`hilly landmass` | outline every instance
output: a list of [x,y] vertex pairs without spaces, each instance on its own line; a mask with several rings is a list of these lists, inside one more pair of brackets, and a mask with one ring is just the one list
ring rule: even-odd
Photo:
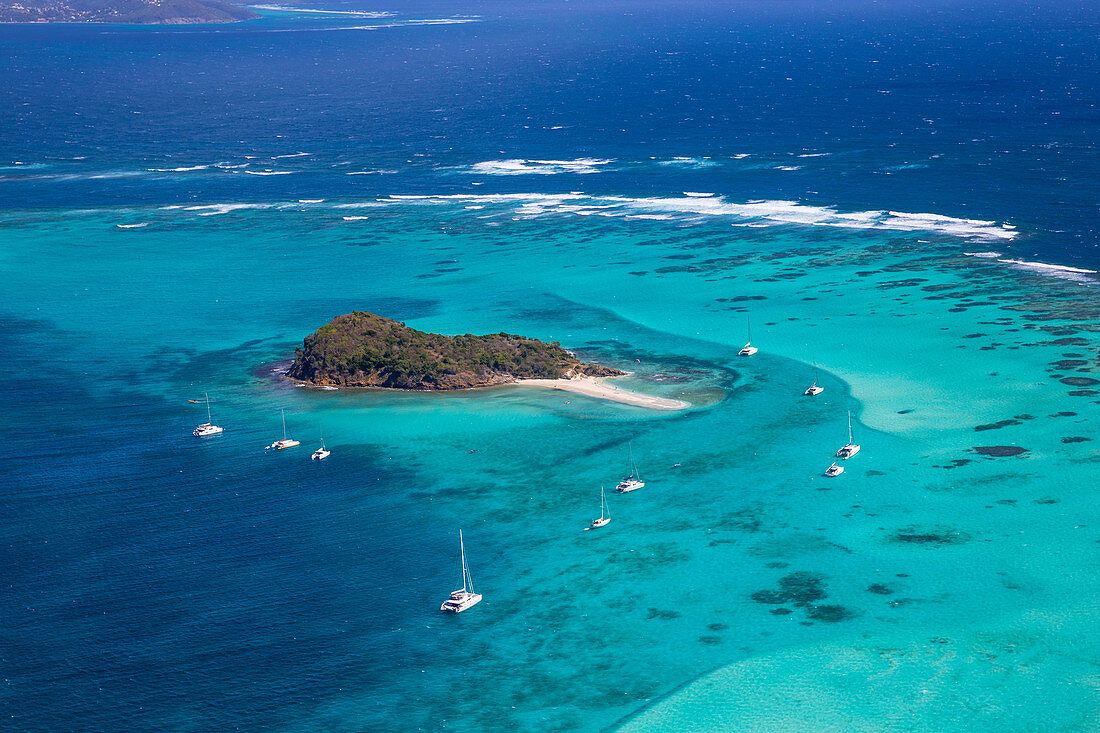
[[556,342],[548,343],[507,333],[448,336],[415,330],[400,322],[367,312],[358,311],[339,316],[304,339],[287,374],[289,378],[316,386],[361,387],[379,387],[412,390],[453,390],[509,383],[521,379],[566,379],[584,376],[616,376],[624,373],[616,369],[582,362]]
[[71,22],[145,24],[225,23],[257,18],[257,14],[245,8],[214,0],[18,0],[0,0],[0,22],[12,23],[33,22]]

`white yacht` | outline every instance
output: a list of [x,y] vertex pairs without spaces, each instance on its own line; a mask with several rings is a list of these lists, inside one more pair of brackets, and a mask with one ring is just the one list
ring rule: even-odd
[[439,609],[444,612],[460,613],[479,603],[482,599],[482,595],[474,592],[472,578],[465,558],[463,537],[460,529],[460,552],[462,579],[462,587],[452,592],[448,598],[443,603]]
[[638,469],[632,455],[632,448],[628,446],[630,454],[630,463],[631,473],[617,484],[616,491],[620,493],[626,493],[637,490],[644,487],[645,483],[641,481]]
[[322,460],[328,457],[331,453],[331,451],[327,449],[322,434],[321,439],[321,446],[311,454],[311,460]]
[[601,527],[606,525],[610,522],[611,518],[609,510],[607,506],[604,488],[601,485],[601,514],[599,518],[592,521],[589,527],[585,528],[585,531],[592,529]]
[[836,457],[847,459],[852,457],[860,451],[861,446],[853,442],[851,423],[851,414],[849,410],[848,415],[848,443],[841,447],[836,453]]
[[747,318],[747,324],[748,340],[746,343],[738,353],[738,356],[752,356],[758,352],[758,348],[751,345],[751,321]]
[[815,380],[804,392],[803,394],[807,396],[815,396],[822,393],[824,391],[824,387],[818,386]]
[[288,438],[287,435],[285,419],[285,411],[281,409],[283,429],[283,438],[274,442],[265,448],[268,450],[275,449],[280,450],[300,445],[299,441]]
[[224,428],[213,424],[210,409],[209,398],[208,393],[205,393],[206,403],[208,414],[208,421],[196,427],[192,434],[197,437],[203,437],[218,434],[223,432]]
[[844,467],[840,466],[834,462],[831,466],[826,469],[824,475],[828,477],[834,477],[839,475],[845,471]]

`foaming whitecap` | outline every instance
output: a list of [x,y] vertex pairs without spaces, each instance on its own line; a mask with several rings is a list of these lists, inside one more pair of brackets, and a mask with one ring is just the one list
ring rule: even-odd
[[1007,264],[1013,269],[1021,270],[1051,277],[1079,282],[1096,282],[1096,278],[1090,277],[1098,274],[1096,270],[1057,265],[1045,263],[1015,259],[999,259],[998,262]]
[[735,203],[714,195],[685,195],[681,197],[636,198],[615,196],[588,196],[575,192],[567,194],[477,194],[390,196],[391,201],[445,202],[454,201],[484,205],[512,205],[511,213],[527,218],[551,215],[599,215],[609,217],[661,216],[662,220],[677,219],[688,221],[714,217],[728,217],[734,226],[760,226],[793,225],[864,229],[935,232],[974,241],[1001,241],[1013,239],[1018,232],[992,221],[958,218],[937,214],[874,210],[869,211],[841,212],[832,207],[819,206],[784,200],[757,200]]
[[484,175],[495,175],[499,176],[535,174],[539,175],[574,174],[588,174],[600,172],[600,168],[614,162],[610,159],[584,158],[579,158],[572,160],[537,160],[517,159],[486,161],[470,165],[466,172]]
[[658,165],[669,167],[677,167],[691,169],[701,169],[714,167],[718,165],[707,156],[699,157],[692,157],[678,156],[668,160],[658,161]]
[[295,14],[336,16],[370,18],[384,18],[393,16],[393,12],[381,11],[346,11],[317,9],[285,6],[272,4],[255,4],[246,6],[253,9]]

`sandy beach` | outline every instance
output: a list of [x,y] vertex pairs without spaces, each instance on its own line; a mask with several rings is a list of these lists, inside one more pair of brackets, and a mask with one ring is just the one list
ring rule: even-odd
[[680,410],[690,407],[690,403],[684,401],[658,397],[631,391],[609,384],[603,378],[587,377],[570,379],[523,379],[515,381],[517,385],[540,387],[560,390],[595,398],[608,400],[656,410]]

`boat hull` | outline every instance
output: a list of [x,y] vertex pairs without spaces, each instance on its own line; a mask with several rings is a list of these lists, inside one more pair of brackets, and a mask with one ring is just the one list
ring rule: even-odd
[[447,613],[460,613],[471,608],[482,600],[482,594],[473,593],[460,590],[453,592],[449,598],[441,605],[440,610]]
[[861,446],[857,444],[848,444],[839,449],[834,456],[844,459],[847,459],[852,457],[859,453]]
[[311,456],[311,460],[322,460],[326,458],[330,455],[330,451],[326,450],[316,450]]
[[200,437],[204,437],[219,434],[223,432],[224,428],[214,425],[208,424],[204,424],[195,428],[193,432],[193,436]]
[[642,488],[646,485],[644,482],[633,480],[625,480],[616,485],[616,491],[619,493],[628,493]]
[[299,441],[287,439],[283,439],[275,442],[268,446],[267,449],[282,450],[300,445]]

